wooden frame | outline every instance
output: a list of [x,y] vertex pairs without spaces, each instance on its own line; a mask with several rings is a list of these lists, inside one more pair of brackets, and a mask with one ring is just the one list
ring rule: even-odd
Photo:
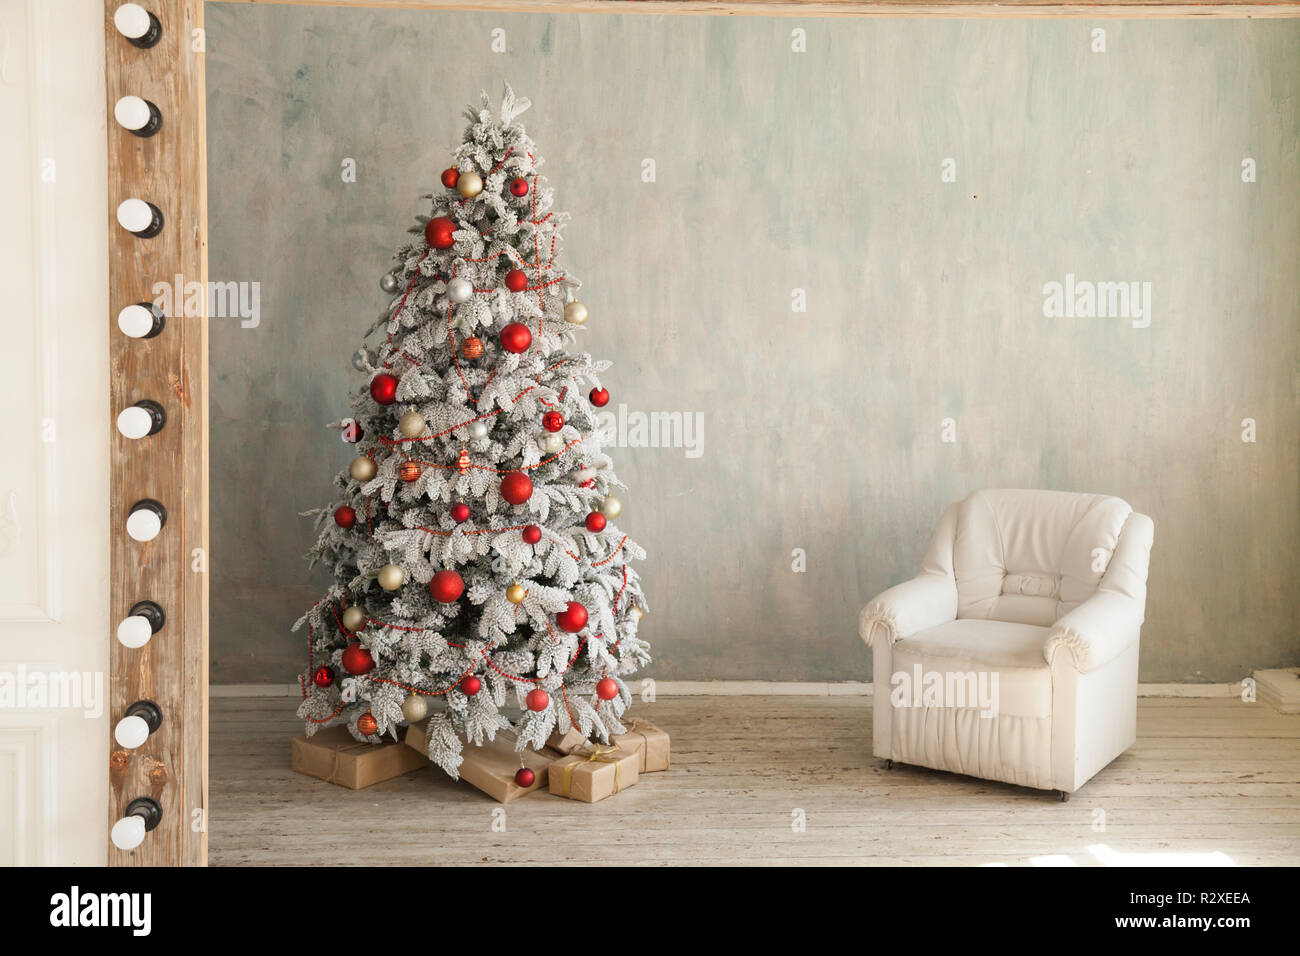
[[[109,826],[140,796],[154,797],[163,809],[161,821],[136,851],[107,850],[110,865],[203,865],[206,861],[208,661],[207,209],[204,64],[201,41],[204,0],[143,0],[163,25],[162,41],[145,51],[130,45],[114,28],[112,15],[122,0],[105,0],[106,83],[108,115],[120,96],[135,94],[155,103],[164,117],[161,131],[142,139],[108,122],[108,143],[111,409],[113,413],[143,398],[162,404],[168,419],[160,433],[135,442],[113,431],[110,461],[111,566],[110,607],[114,627],[139,599],[155,600],[167,613],[166,625],[145,647],[132,651],[110,638],[110,723],[115,723],[131,703],[146,698],[160,705],[164,721],[145,746],[135,751],[109,746]],[[1099,0],[1093,3],[1061,3],[1050,0],[936,0],[932,2],[825,0],[803,3],[772,0],[615,2],[598,0],[259,0],[264,2],[366,7],[592,13],[797,16],[1172,18],[1300,17],[1300,0],[1165,3],[1148,0]],[[197,314],[182,315],[177,302],[162,334],[150,339],[129,339],[115,329],[117,311],[130,303],[152,301],[155,282],[174,283],[201,282]],[[156,237],[143,240],[123,230],[114,219],[118,202],[133,195],[153,203],[164,213],[165,225]],[[123,533],[130,505],[146,497],[163,503],[169,516],[160,536],[143,545]]]

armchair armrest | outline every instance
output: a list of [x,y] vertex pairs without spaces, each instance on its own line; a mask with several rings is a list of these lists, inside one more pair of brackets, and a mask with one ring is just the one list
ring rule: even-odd
[[876,632],[883,629],[890,646],[904,637],[955,619],[957,610],[958,598],[954,578],[942,573],[923,573],[880,594],[864,608],[860,615],[860,637],[871,647]]
[[1050,630],[1043,649],[1045,661],[1051,665],[1058,651],[1063,649],[1071,655],[1073,665],[1081,673],[1091,672],[1112,660],[1137,640],[1144,617],[1143,603],[1115,591],[1099,590],[1074,609],[1059,619]]

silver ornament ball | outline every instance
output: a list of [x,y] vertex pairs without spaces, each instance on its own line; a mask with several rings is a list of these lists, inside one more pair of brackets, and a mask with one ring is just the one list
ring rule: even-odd
[[609,495],[603,501],[600,507],[600,511],[607,519],[612,520],[617,519],[621,513],[622,505],[619,499],[613,495]]
[[471,283],[463,278],[457,277],[450,280],[447,289],[449,298],[456,303],[462,303],[468,300],[473,294],[473,287]]
[[469,437],[473,440],[481,439],[487,436],[488,432],[487,425],[481,421],[474,421],[468,427],[468,431]]
[[565,442],[559,433],[548,433],[538,439],[538,443],[543,452],[553,455],[558,453],[564,449]]
[[372,351],[364,347],[356,350],[353,354],[350,362],[355,370],[364,372],[373,367],[376,357]]
[[380,281],[381,290],[389,294],[396,293],[400,287],[400,282],[396,275],[391,272],[384,274]]

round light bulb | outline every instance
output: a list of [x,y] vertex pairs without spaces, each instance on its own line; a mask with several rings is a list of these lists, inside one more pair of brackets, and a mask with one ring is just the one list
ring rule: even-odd
[[117,417],[116,424],[118,431],[125,437],[129,439],[140,439],[149,435],[153,429],[154,419],[148,410],[137,405],[133,405],[123,410]]
[[129,749],[136,749],[146,742],[150,734],[149,725],[145,719],[137,715],[132,715],[123,718],[116,726],[114,732],[114,738],[120,746]]
[[111,828],[111,840],[118,849],[125,850],[132,850],[138,847],[143,841],[146,832],[145,821],[141,816],[132,814],[119,820]]
[[131,513],[127,518],[126,529],[129,536],[133,539],[140,542],[148,542],[157,537],[162,528],[162,520],[152,509],[142,508]]
[[153,211],[148,203],[138,198],[129,198],[120,203],[117,209],[117,219],[120,225],[129,232],[136,233],[145,231],[150,227],[153,221]]
[[115,119],[123,128],[133,131],[142,129],[148,125],[151,119],[151,111],[147,102],[138,96],[130,95],[121,98],[115,103],[114,113]]
[[147,644],[153,634],[153,630],[149,620],[141,615],[132,615],[122,620],[119,624],[117,630],[117,638],[121,644],[130,649],[137,649]]
[[119,313],[117,322],[120,332],[132,338],[148,338],[158,333],[162,327],[162,320],[160,311],[156,317],[154,312],[148,304],[136,303],[124,307]]
[[151,25],[148,11],[143,7],[134,3],[126,3],[118,7],[114,14],[114,23],[117,30],[125,37],[129,39],[138,39],[144,36],[149,30]]

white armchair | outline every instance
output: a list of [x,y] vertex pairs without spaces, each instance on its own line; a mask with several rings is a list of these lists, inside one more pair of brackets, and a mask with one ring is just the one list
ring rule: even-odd
[[873,754],[885,759],[1059,792],[1064,800],[1135,741],[1139,633],[1144,617],[1148,560],[1154,532],[1152,520],[1116,497],[1035,490],[984,490],[948,507],[933,535],[918,576],[885,591],[866,606],[860,616],[860,635],[873,651]]

